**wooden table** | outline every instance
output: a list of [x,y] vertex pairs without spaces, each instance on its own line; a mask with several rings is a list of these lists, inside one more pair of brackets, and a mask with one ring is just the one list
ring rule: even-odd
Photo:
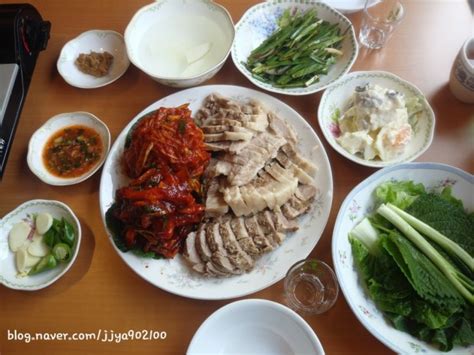
[[[132,65],[122,78],[111,85],[96,90],[82,90],[67,85],[56,70],[56,61],[62,47],[68,40],[89,29],[111,29],[122,33],[135,11],[151,0],[134,0],[120,1],[104,0],[87,2],[76,0],[31,0],[45,19],[52,21],[52,31],[47,50],[41,53],[17,131],[5,175],[0,183],[0,217],[24,201],[36,198],[57,199],[66,203],[76,212],[82,224],[83,238],[78,259],[67,274],[52,286],[37,292],[19,292],[0,286],[0,353],[84,354],[123,353],[183,354],[195,331],[210,314],[230,301],[211,302],[188,299],[172,295],[145,282],[123,263],[109,242],[100,217],[98,198],[100,173],[78,185],[67,187],[55,187],[44,184],[29,171],[26,162],[27,143],[33,132],[49,118],[58,113],[84,110],[92,112],[106,122],[114,139],[131,118],[151,103],[177,90],[157,84]],[[467,2],[459,0],[411,0],[405,2],[406,17],[384,50],[371,53],[361,50],[353,70],[386,70],[414,83],[425,93],[436,114],[436,134],[432,147],[417,160],[448,163],[473,173],[473,140],[474,106],[460,103],[450,93],[447,83],[452,63],[463,42],[473,31],[473,21]],[[300,97],[274,95],[292,106],[312,125],[324,144],[332,165],[335,189],[333,205],[328,224],[319,243],[310,255],[331,263],[331,235],[338,210],[344,198],[356,184],[374,172],[347,160],[335,152],[325,141],[317,124],[316,111],[321,94]],[[319,337],[328,354],[339,353],[389,353],[388,349],[368,332],[353,315],[341,294],[333,309],[323,315],[306,318]],[[127,341],[119,344],[91,341],[47,341],[31,343],[7,340],[7,330],[27,332],[92,332],[100,329],[117,332],[146,329],[167,331],[166,340],[146,341]],[[256,88],[239,73],[229,57],[224,67],[208,84],[231,84]],[[246,0],[220,0],[237,22],[246,9],[258,1]],[[282,301],[282,281],[275,285],[248,297]],[[358,31],[361,14],[349,15]]]

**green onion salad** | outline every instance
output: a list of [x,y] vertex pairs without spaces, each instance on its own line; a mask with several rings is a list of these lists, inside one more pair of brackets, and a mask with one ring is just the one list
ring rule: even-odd
[[343,53],[340,48],[348,27],[342,34],[338,24],[332,24],[317,17],[317,12],[314,8],[304,12],[298,11],[293,13],[287,8],[278,20],[278,27],[265,41],[252,51],[244,64],[256,79],[279,88],[291,88],[306,87],[318,82],[321,75],[326,75],[330,68]]

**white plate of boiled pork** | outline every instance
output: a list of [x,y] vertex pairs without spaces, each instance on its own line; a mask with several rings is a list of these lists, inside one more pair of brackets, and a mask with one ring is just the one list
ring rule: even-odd
[[[293,264],[309,255],[319,241],[328,220],[333,196],[333,182],[330,164],[322,143],[306,120],[288,105],[266,94],[243,87],[224,85],[209,85],[183,90],[157,101],[138,114],[124,129],[115,142],[104,165],[100,188],[100,209],[109,238],[117,253],[130,268],[145,280],[166,291],[188,298],[214,300],[235,298],[250,294],[270,286],[282,279]],[[106,226],[106,212],[114,202],[116,190],[126,185],[130,180],[123,172],[121,161],[127,134],[135,123],[143,116],[161,107],[176,107],[188,103],[196,124],[203,129],[206,143],[213,156],[206,172],[208,187],[205,218],[197,228],[187,236],[182,253],[171,259],[153,259],[122,251],[114,244],[112,232]]]

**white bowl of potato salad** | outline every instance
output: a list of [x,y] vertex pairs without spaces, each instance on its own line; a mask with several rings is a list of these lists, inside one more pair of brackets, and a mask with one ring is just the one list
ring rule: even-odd
[[420,90],[415,86],[391,73],[380,71],[367,71],[365,72],[354,72],[347,75],[337,83],[325,91],[321,99],[318,111],[318,120],[323,134],[332,147],[343,156],[359,164],[372,167],[383,167],[414,160],[428,149],[434,136],[435,118],[432,108]]

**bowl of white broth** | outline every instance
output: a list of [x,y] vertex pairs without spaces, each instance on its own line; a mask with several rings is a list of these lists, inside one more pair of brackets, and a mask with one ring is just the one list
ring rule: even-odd
[[125,30],[125,41],[128,55],[131,62],[155,80],[165,85],[183,88],[197,85],[211,78],[221,69],[230,52],[235,33],[234,26],[231,16],[225,8],[209,0],[161,0],[140,9],[133,17]]

